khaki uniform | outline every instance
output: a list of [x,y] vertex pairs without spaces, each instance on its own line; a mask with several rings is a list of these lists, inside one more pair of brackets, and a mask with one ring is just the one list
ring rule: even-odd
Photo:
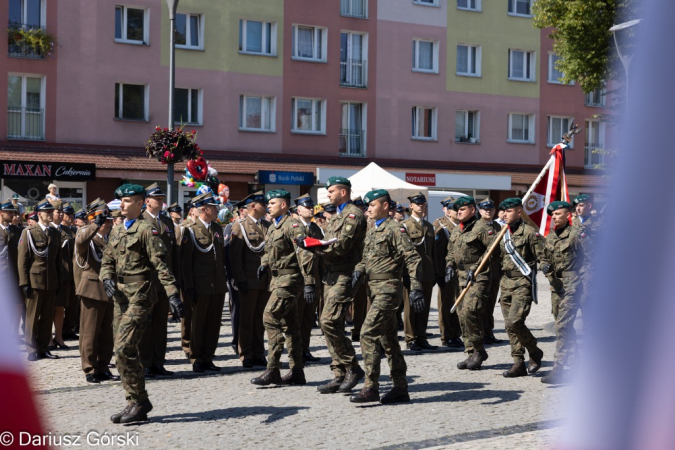
[[582,310],[586,307],[588,298],[590,294],[590,283],[594,273],[591,259],[596,253],[593,245],[597,239],[600,226],[599,219],[590,214],[589,217],[582,223],[579,217],[575,215],[573,222],[573,226],[577,227],[582,233],[586,234],[585,245],[584,243],[586,257],[584,259],[584,263],[580,270],[581,281],[583,286],[583,291],[579,299],[579,306]]
[[22,230],[19,226],[9,225],[6,227],[0,226],[0,273],[5,274],[7,278],[3,278],[10,283],[10,289],[14,292],[14,296],[12,297],[13,303],[17,305],[16,312],[12,311],[12,328],[14,332],[18,329],[21,321],[21,311],[25,309],[25,303],[22,291],[19,287],[19,278],[17,269],[18,257],[18,245]]
[[[489,266],[489,278],[488,300],[485,305],[484,310],[484,317],[483,321],[484,331],[485,334],[491,334],[494,327],[494,311],[499,296],[500,282],[500,266],[501,262],[499,258],[493,258]],[[495,231],[495,235],[498,235],[501,230],[501,225],[494,221],[490,224],[486,224]]]
[[404,265],[410,275],[412,289],[422,289],[422,284],[417,280],[423,262],[407,234],[406,229],[391,218],[387,218],[377,227],[370,228],[366,237],[362,261],[356,266],[355,270],[363,273],[367,279],[372,299],[372,305],[366,317],[361,333],[361,348],[364,360],[365,378],[364,387],[378,389],[380,372],[380,346],[384,348],[390,368],[390,376],[395,387],[407,388],[406,372],[407,367],[398,342],[396,312],[403,299],[402,294],[401,276]]
[[19,286],[31,285],[32,289],[32,295],[26,299],[26,311],[25,344],[34,352],[47,352],[51,336],[56,292],[59,288],[61,281],[61,237],[58,231],[52,227],[47,227],[44,231],[39,224],[23,229],[18,246],[18,262]]
[[326,240],[335,238],[339,240],[323,250],[323,257],[326,268],[326,273],[324,277],[325,291],[325,301],[320,321],[332,359],[331,366],[335,376],[339,378],[345,376],[347,370],[358,367],[354,349],[349,338],[345,337],[345,318],[349,305],[354,299],[354,291],[351,287],[351,279],[354,268],[362,259],[364,240],[367,229],[366,219],[361,209],[350,202],[340,212],[333,215],[328,223],[328,230],[325,234]]
[[[458,295],[459,288],[457,279],[455,276],[449,284],[444,282],[439,287],[437,296],[438,320],[442,343],[454,338],[461,338],[461,332],[459,320],[456,312],[452,313],[450,312]],[[435,263],[436,277],[439,279],[444,278],[445,274],[446,260],[450,232],[457,226],[446,217],[442,217],[434,221],[433,225],[435,234]]]
[[264,254],[267,235],[270,223],[263,219],[256,222],[250,216],[233,224],[230,246],[230,262],[233,273],[233,277],[237,285],[246,282],[249,290],[245,295],[240,291],[240,321],[238,345],[238,353],[241,360],[265,358],[264,336],[263,314],[269,298],[269,279],[266,273],[262,280],[257,279],[257,271],[261,264],[261,259]]
[[222,227],[214,220],[208,229],[201,220],[185,225],[181,246],[181,262],[183,286],[184,290],[195,289],[197,296],[197,301],[192,306],[192,315],[188,356],[192,364],[208,364],[213,362],[220,334],[221,321],[227,285],[224,260],[224,236]]
[[157,276],[168,296],[179,294],[175,280],[165,262],[167,250],[154,227],[147,221],[139,218],[135,220],[127,230],[123,223],[112,230],[104,253],[99,280],[117,279],[117,291],[115,295],[113,327],[115,336],[114,347],[117,368],[127,395],[127,401],[142,402],[148,399],[138,347],[144,332],[150,321],[151,312],[157,298],[153,282]]
[[80,229],[75,237],[74,254],[74,275],[76,283],[75,292],[81,303],[79,344],[82,368],[85,374],[92,373],[106,373],[112,357],[114,339],[112,326],[114,314],[114,301],[106,295],[104,287],[99,277],[103,255],[107,243],[106,238],[97,233],[99,227],[93,223]]

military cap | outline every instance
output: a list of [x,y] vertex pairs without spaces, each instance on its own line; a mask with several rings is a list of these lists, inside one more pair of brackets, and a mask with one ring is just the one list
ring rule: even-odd
[[289,201],[290,201],[291,194],[287,191],[283,189],[280,189],[276,190],[268,191],[265,195],[265,199],[268,203],[271,199],[278,198],[285,199]]
[[327,203],[327,204],[322,205],[324,211],[329,213],[332,214],[336,213],[337,209],[336,206],[332,205],[331,203]]
[[122,214],[121,209],[116,209],[111,212],[112,219],[113,218],[123,217],[122,216]]
[[76,219],[80,219],[84,220],[86,218],[86,214],[84,210],[81,209],[76,212],[75,213],[74,218]]
[[495,208],[495,204],[493,200],[488,197],[479,203],[478,206],[481,209],[493,209]]
[[577,195],[573,201],[574,206],[575,205],[578,205],[580,203],[589,202],[592,200],[591,199],[590,195],[586,194],[579,194],[578,197]]
[[458,199],[454,202],[452,206],[455,211],[458,211],[461,207],[473,205],[475,206],[476,204],[475,200],[473,197],[467,196],[463,196]]
[[240,208],[246,208],[249,203],[258,202],[262,204],[266,204],[264,191],[258,191],[249,195],[235,205]]
[[35,211],[39,211],[54,210],[55,208],[53,204],[48,200],[44,199],[35,206]]
[[364,201],[363,200],[361,196],[358,196],[353,199],[352,200],[353,204],[358,207],[361,208],[365,207]]
[[308,208],[313,208],[314,206],[314,202],[310,195],[308,194],[304,194],[294,200],[296,206],[300,206],[301,205]]
[[8,201],[0,205],[0,210],[5,211],[17,211],[17,209],[11,201]]
[[182,208],[176,203],[174,203],[168,207],[167,210],[169,212],[182,213]]
[[418,204],[422,204],[427,203],[427,200],[423,193],[419,192],[417,192],[408,197],[407,197],[410,201],[412,203]]
[[38,211],[34,211],[32,212],[27,214],[26,219],[27,220],[31,220],[38,221],[37,212]]
[[441,201],[442,206],[446,207],[451,207],[453,203],[454,203],[456,199],[452,196],[449,196]]
[[98,198],[87,205],[86,205],[85,209],[87,213],[91,213],[97,210],[101,207],[106,205],[105,201],[99,198]]
[[20,198],[18,194],[17,195],[16,193],[12,195],[12,199],[16,199],[18,200]]
[[214,198],[212,193],[209,191],[204,193],[193,198],[192,202],[194,207],[199,207],[207,205],[218,206],[218,201]]
[[62,211],[63,209],[63,202],[59,199],[55,199],[57,200],[49,200],[49,201],[55,210]]
[[135,184],[124,184],[116,189],[114,195],[116,199],[121,199],[125,197],[129,197],[138,195],[145,197],[145,190],[142,186]]
[[73,207],[70,203],[67,202],[63,204],[63,212],[66,214],[74,214],[75,212],[74,208]]
[[289,209],[290,213],[297,214],[297,206],[295,205],[291,206],[290,207]]
[[392,200],[391,199],[390,206],[390,210],[396,210],[398,205],[396,201]]
[[406,213],[406,207],[404,205],[400,204],[399,203],[396,207],[396,212],[399,213]]
[[325,217],[324,218],[324,214],[323,212],[319,212],[314,215],[315,218],[319,218],[324,219]]
[[568,209],[568,210],[572,208],[571,204],[565,201],[554,201],[549,204],[547,208],[547,213],[548,215],[552,215],[554,211],[561,209]]
[[521,199],[517,197],[512,197],[514,198],[508,198],[501,202],[499,206],[499,210],[506,210],[508,209],[522,206],[522,201]]
[[379,190],[373,190],[368,192],[364,197],[364,203],[368,205],[374,200],[380,198],[387,196],[389,196],[389,192],[387,190],[381,189],[377,189]]
[[335,185],[343,185],[348,187],[351,188],[351,182],[348,178],[337,176],[335,177],[331,177],[327,180],[326,187],[327,188],[328,188]]
[[146,197],[166,197],[165,193],[156,182],[145,188],[145,193]]

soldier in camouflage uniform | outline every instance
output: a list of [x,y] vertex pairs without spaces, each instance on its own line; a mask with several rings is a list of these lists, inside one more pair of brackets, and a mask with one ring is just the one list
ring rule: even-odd
[[[518,198],[510,198],[503,201],[499,207],[506,212],[505,223],[509,228],[500,243],[496,260],[500,262],[502,275],[500,285],[501,290],[500,303],[511,348],[511,354],[514,360],[513,366],[503,373],[504,377],[511,378],[523,376],[537,372],[541,366],[543,351],[537,347],[537,341],[525,324],[526,319],[530,312],[536,288],[536,261],[545,261],[543,239],[537,230],[522,221],[522,201]],[[526,370],[524,361],[524,348],[529,352],[530,360]]]
[[471,196],[460,197],[452,207],[457,211],[460,224],[452,230],[449,240],[446,261],[445,281],[449,284],[456,275],[462,289],[472,281],[472,285],[458,307],[458,314],[460,321],[467,359],[456,366],[461,370],[480,370],[482,363],[489,357],[484,348],[482,339],[484,304],[488,301],[489,289],[489,270],[484,270],[476,276],[475,272],[495,237],[495,232],[484,221],[476,219],[476,202]]
[[545,255],[547,262],[542,265],[542,270],[550,279],[552,290],[552,312],[555,320],[556,340],[556,346],[553,370],[542,378],[542,382],[548,384],[555,384],[562,381],[563,369],[569,358],[575,349],[576,337],[574,322],[579,306],[579,301],[583,293],[583,285],[580,271],[584,266],[584,261],[586,234],[581,228],[569,225],[570,213],[572,206],[568,202],[557,201],[551,203],[547,208],[547,213],[551,215],[555,228],[547,236],[545,246]]
[[[500,288],[500,259],[494,257],[488,269],[490,277],[488,295],[488,300],[484,306],[484,313],[483,324],[484,328],[483,337],[484,345],[497,344],[503,341],[495,337],[493,332],[494,326],[494,312]],[[478,204],[479,212],[481,218],[489,227],[493,229],[496,236],[501,230],[501,225],[494,220],[495,210],[495,203],[488,197]]]
[[593,206],[589,194],[580,194],[572,201],[577,214],[574,218],[573,225],[586,235],[585,244],[586,253],[587,257],[584,259],[584,263],[580,270],[580,274],[583,287],[583,291],[579,299],[579,308],[584,310],[590,293],[590,281],[593,277],[593,270],[591,258],[590,257],[596,253],[590,247],[597,237],[597,231],[599,228],[599,220],[592,214]]
[[[427,306],[422,284],[420,280],[422,259],[414,247],[406,229],[389,216],[390,197],[386,190],[369,191],[364,198],[364,202],[369,205],[369,216],[375,223],[366,236],[363,256],[352,275],[352,286],[356,287],[359,283],[367,279],[372,298],[372,305],[366,317],[361,334],[361,344],[366,374],[366,378],[363,389],[350,397],[350,402],[361,403],[380,401],[385,404],[410,401],[406,376],[407,367],[399,346],[397,334],[396,311],[403,300],[402,295],[401,275],[404,265],[410,275],[411,287],[409,300],[412,309],[419,315]],[[394,387],[380,399],[379,392],[380,360],[380,346],[385,350]]]
[[183,308],[175,280],[165,262],[166,252],[165,246],[159,237],[158,232],[149,221],[140,219],[145,193],[144,187],[138,185],[124,184],[115,191],[115,197],[121,201],[121,211],[126,219],[123,225],[113,228],[103,256],[99,278],[103,282],[107,295],[115,300],[115,321],[118,325],[115,334],[114,350],[118,371],[127,394],[128,405],[121,412],[111,416],[112,423],[127,423],[147,420],[147,415],[152,409],[145,386],[143,370],[140,361],[138,345],[149,320],[153,305],[157,301],[152,280],[157,276],[169,297],[170,307],[173,315],[183,316]]
[[[302,222],[287,216],[290,204],[290,193],[284,190],[274,190],[266,193],[265,197],[273,222],[268,231],[265,249],[257,274],[259,281],[269,271],[272,277],[270,284],[271,295],[263,314],[263,321],[268,338],[268,353],[267,370],[258,377],[251,380],[252,384],[264,386],[271,384],[305,385],[306,381],[303,368],[301,335],[298,323],[297,302],[304,301],[310,304],[316,300],[316,291],[314,285],[313,269],[314,257],[309,251],[299,248],[297,243],[306,236]],[[282,377],[280,374],[281,356],[286,342],[288,346],[289,362],[290,371]]]

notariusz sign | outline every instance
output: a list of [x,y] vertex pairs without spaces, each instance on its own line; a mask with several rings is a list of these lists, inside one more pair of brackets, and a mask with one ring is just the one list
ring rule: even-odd
[[95,164],[62,163],[27,161],[0,161],[1,178],[38,179],[69,181],[91,181],[95,180],[96,168]]
[[263,184],[301,185],[314,185],[314,174],[311,172],[292,172],[270,171],[266,171],[260,170],[258,173],[258,183]]

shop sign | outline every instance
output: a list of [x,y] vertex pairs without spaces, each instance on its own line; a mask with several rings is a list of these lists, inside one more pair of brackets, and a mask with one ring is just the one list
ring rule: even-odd
[[268,171],[260,170],[258,173],[258,183],[263,184],[301,185],[314,185],[314,174],[311,172],[294,172]]
[[91,181],[95,180],[96,168],[96,164],[63,163],[26,161],[1,161],[1,178],[33,179],[55,180],[66,181]]
[[436,174],[422,173],[405,173],[405,181],[419,186],[436,186]]

